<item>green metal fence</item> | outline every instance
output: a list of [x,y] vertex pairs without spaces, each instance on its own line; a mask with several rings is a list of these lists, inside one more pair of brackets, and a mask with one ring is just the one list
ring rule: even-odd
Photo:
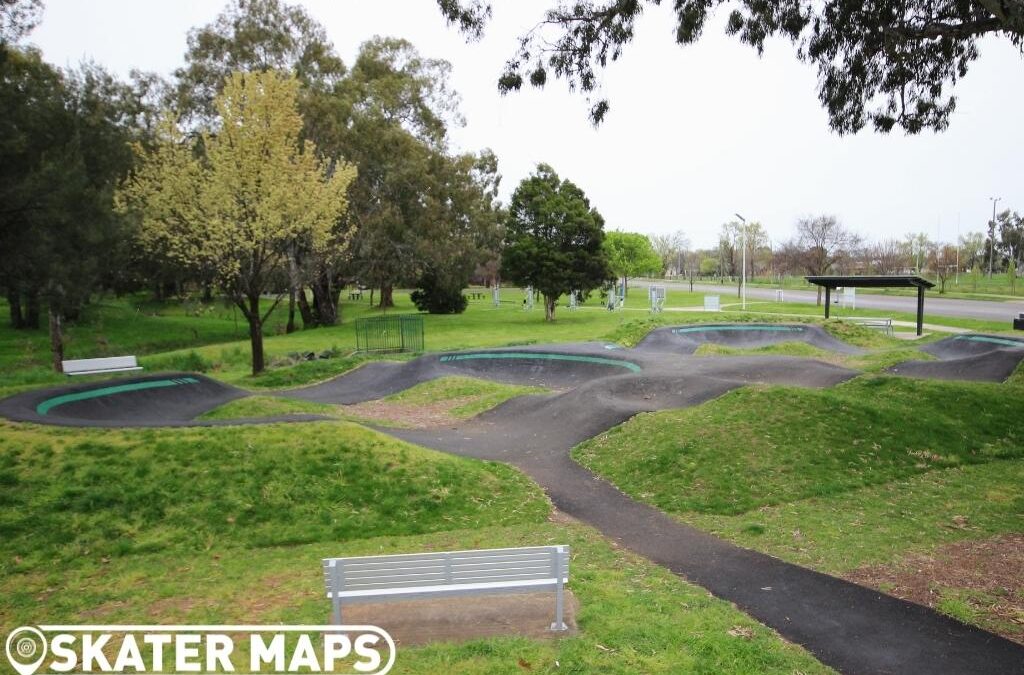
[[355,327],[358,351],[369,352],[400,352],[405,351],[416,352],[424,350],[424,330],[423,317],[419,315],[387,315],[377,317],[361,318],[356,320]]

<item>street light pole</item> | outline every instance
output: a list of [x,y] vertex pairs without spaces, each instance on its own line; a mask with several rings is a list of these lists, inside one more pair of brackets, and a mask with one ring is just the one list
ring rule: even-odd
[[746,311],[746,230],[747,228],[746,221],[740,214],[735,213],[742,223],[741,241],[742,251],[742,264],[741,287],[741,296],[742,310]]
[[992,219],[990,227],[990,245],[989,278],[991,280],[993,272],[994,248],[995,227],[996,215],[996,208],[997,202],[1001,200],[1001,197],[990,197],[993,206]]

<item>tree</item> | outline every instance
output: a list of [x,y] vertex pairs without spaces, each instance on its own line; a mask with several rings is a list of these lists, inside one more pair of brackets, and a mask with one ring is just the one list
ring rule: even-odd
[[959,245],[961,249],[961,260],[963,265],[973,268],[974,265],[985,259],[987,243],[984,233],[978,232],[969,232],[959,236]]
[[662,260],[655,251],[649,239],[643,234],[616,231],[606,233],[603,246],[608,259],[609,265],[613,273],[624,280],[624,292],[628,292],[628,278],[654,274],[661,270]]
[[910,250],[907,244],[892,238],[888,238],[877,243],[869,248],[870,266],[875,273],[883,275],[891,275],[900,273],[909,266]]
[[115,287],[127,265],[123,242],[127,239],[123,221],[112,210],[112,191],[132,164],[128,143],[137,137],[130,112],[137,109],[132,90],[96,66],[86,65],[75,71],[61,72],[44,63],[36,50],[9,47],[0,61],[0,282],[10,303],[11,323],[16,328],[39,328],[41,308],[46,308],[54,370],[61,372],[64,346],[63,323],[75,318],[94,290]]
[[997,248],[1002,257],[1007,261],[1007,266],[1011,263],[1017,266],[1024,252],[1024,217],[1008,209],[998,215],[997,222],[999,237]]
[[[823,216],[801,218],[797,223],[797,235],[796,246],[800,253],[800,262],[809,275],[824,275],[841,259],[847,249],[856,244],[857,238],[854,234],[844,228],[834,215],[821,215]],[[821,305],[821,288],[819,285],[817,295],[817,304]]]
[[[978,57],[977,40],[984,35],[1000,36],[1020,47],[1024,38],[1024,4],[1017,0],[908,0],[865,3],[848,0],[829,0],[819,3],[795,2],[756,2],[745,0],[732,4],[725,31],[762,53],[767,40],[776,36],[793,42],[798,57],[818,68],[818,97],[828,114],[830,125],[837,133],[853,133],[870,123],[876,131],[887,132],[898,126],[908,133],[946,129],[957,102],[948,90],[967,74],[970,64]],[[518,91],[525,83],[542,88],[551,74],[566,81],[570,89],[590,94],[600,89],[598,71],[619,58],[634,37],[636,20],[648,4],[661,4],[659,0],[582,0],[549,9],[541,22],[520,38],[518,51],[508,62],[498,82],[500,92]],[[676,41],[683,45],[698,42],[708,21],[725,0],[677,0],[674,4]],[[478,36],[489,16],[489,7],[479,0],[437,0],[443,14],[471,36]],[[591,101],[590,117],[596,125],[610,109],[607,99]]]
[[514,192],[510,203],[501,262],[502,276],[522,286],[531,286],[543,295],[545,302],[545,319],[552,322],[555,317],[555,304],[560,296],[575,290],[585,295],[611,281],[613,276],[603,245],[605,239],[603,218],[592,206],[582,190],[568,180],[561,179],[549,165],[539,164],[535,173],[522,181]]
[[678,275],[683,273],[680,257],[689,249],[689,239],[681,230],[672,233],[655,235],[650,236],[651,244],[662,262],[661,270],[664,275],[675,264]]
[[3,53],[7,46],[16,43],[35,28],[40,21],[43,9],[42,0],[0,0],[0,61],[5,57]]
[[[334,51],[324,29],[300,6],[285,5],[278,0],[233,0],[210,25],[189,31],[185,66],[175,71],[179,107],[198,122],[208,124],[216,118],[215,99],[232,73],[240,71],[251,72],[280,71],[289,72],[299,79],[307,91],[329,91],[346,74],[344,64]],[[316,103],[304,95],[299,102],[300,110],[309,124],[305,134],[319,144],[321,140],[311,129],[316,118],[309,114]]]
[[956,248],[949,244],[933,246],[929,253],[929,266],[935,271],[936,277],[940,285],[940,294],[944,294],[947,281],[954,275],[956,268]]
[[356,170],[339,159],[329,162],[319,158],[313,142],[300,143],[302,120],[297,108],[298,80],[273,72],[232,74],[214,103],[219,118],[218,133],[202,135],[203,158],[197,159],[170,118],[154,151],[135,146],[143,165],[122,188],[121,204],[140,215],[139,243],[153,254],[171,256],[187,264],[212,267],[223,290],[238,307],[249,324],[253,375],[264,370],[263,324],[283,297],[279,295],[266,312],[261,309],[261,297],[286,280],[287,255],[297,240],[315,251],[340,244],[332,230],[347,208],[346,192]]

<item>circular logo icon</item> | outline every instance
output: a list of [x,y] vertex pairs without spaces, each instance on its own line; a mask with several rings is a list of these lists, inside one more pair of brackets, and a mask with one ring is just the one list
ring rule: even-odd
[[36,671],[45,659],[47,652],[47,642],[42,632],[33,627],[20,627],[10,633],[6,641],[6,655],[13,668],[21,675],[30,675]]

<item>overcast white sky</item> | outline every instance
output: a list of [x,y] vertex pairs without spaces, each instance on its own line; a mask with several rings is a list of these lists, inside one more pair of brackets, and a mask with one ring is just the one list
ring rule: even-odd
[[[982,229],[991,212],[990,196],[1003,197],[998,207],[1024,210],[1024,58],[1006,41],[989,38],[981,43],[981,56],[957,90],[959,108],[948,132],[910,137],[863,132],[853,138],[833,135],[816,97],[816,70],[798,62],[787,42],[770,43],[763,57],[723,33],[724,11],[697,46],[681,47],[674,43],[671,7],[649,7],[625,56],[605,72],[604,90],[613,108],[600,128],[590,127],[584,98],[569,94],[562,82],[550,81],[546,89],[500,97],[495,84],[506,59],[514,52],[517,36],[533,25],[556,0],[493,0],[494,15],[483,40],[469,45],[444,21],[433,0],[307,0],[301,3],[326,29],[339,54],[351,64],[361,42],[377,34],[408,38],[424,55],[453,63],[452,84],[461,96],[466,126],[452,131],[453,146],[464,151],[491,147],[500,159],[504,200],[538,162],[546,162],[582,187],[612,228],[649,233],[683,230],[697,246],[713,245],[719,226],[736,212],[763,223],[775,242],[789,237],[798,216],[829,212],[866,237],[879,238],[920,231],[943,240],[955,240],[959,218],[961,232]],[[168,74],[182,63],[188,29],[213,21],[227,0],[47,0],[42,25],[29,37],[53,64],[67,66],[89,58],[125,77],[132,68]]]

